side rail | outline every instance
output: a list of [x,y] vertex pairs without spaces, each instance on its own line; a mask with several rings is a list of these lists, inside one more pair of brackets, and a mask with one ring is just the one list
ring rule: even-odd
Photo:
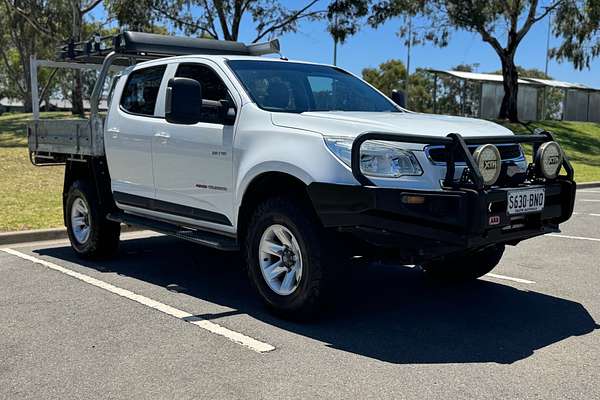
[[[508,136],[479,136],[465,138],[457,133],[452,133],[444,137],[435,137],[431,136],[374,132],[367,132],[358,136],[353,143],[351,154],[351,167],[353,175],[362,186],[374,186],[373,182],[363,174],[360,166],[361,158],[361,147],[367,141],[385,141],[431,145],[443,145],[446,150],[446,172],[443,187],[455,189],[461,187],[461,182],[454,179],[456,167],[455,162],[455,154],[460,154],[466,163],[472,184],[470,187],[480,191],[484,189],[484,182],[482,176],[468,147],[470,145],[497,144],[533,144],[533,155],[542,143],[553,141],[552,135],[548,132],[542,132],[538,134]],[[572,180],[574,172],[569,160],[564,155],[562,164],[567,174],[567,179]]]

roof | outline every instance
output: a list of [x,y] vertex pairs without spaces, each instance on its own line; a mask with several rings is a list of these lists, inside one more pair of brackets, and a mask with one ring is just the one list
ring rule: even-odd
[[600,90],[600,89],[596,89],[582,84],[577,83],[573,83],[561,81],[544,79],[536,78],[523,78],[525,79],[545,86],[557,88],[568,89],[596,90]]
[[0,106],[9,107],[23,107],[24,105],[25,104],[21,101],[16,99],[11,99],[4,97],[5,98],[0,98]]
[[[49,101],[51,106],[61,109],[72,109],[72,104],[70,100],[66,99],[51,98]],[[5,97],[0,99],[0,106],[9,107],[22,107],[25,105],[22,101],[14,99],[10,99]],[[101,100],[99,106],[100,109],[107,109],[108,104],[106,100]],[[86,99],[83,100],[84,109],[90,109],[90,101]],[[42,101],[42,106],[46,102]]]
[[[537,86],[543,86],[564,89],[575,89],[593,91],[600,91],[600,89],[593,88],[582,84],[554,80],[535,78],[524,77],[519,79],[519,84]],[[429,69],[428,71],[430,72],[449,75],[461,79],[483,82],[488,82],[501,83],[503,80],[503,76],[498,74],[489,74],[460,71],[450,70],[441,70]]]
[[[489,74],[469,72],[462,71],[448,70],[442,70],[428,69],[429,72],[439,73],[453,76],[461,79],[477,81],[484,82],[495,82],[499,83],[503,82],[503,76],[496,74]],[[536,85],[536,84],[523,79],[519,79],[519,84],[530,85]]]

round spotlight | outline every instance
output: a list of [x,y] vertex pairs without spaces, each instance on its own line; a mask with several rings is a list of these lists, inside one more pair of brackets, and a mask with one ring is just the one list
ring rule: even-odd
[[559,144],[554,141],[542,143],[536,154],[535,163],[538,173],[548,179],[553,179],[557,177],[561,168],[563,160],[563,153]]
[[497,147],[489,144],[478,146],[473,155],[473,157],[483,179],[485,185],[490,186],[494,184],[499,177],[501,170],[501,156]]

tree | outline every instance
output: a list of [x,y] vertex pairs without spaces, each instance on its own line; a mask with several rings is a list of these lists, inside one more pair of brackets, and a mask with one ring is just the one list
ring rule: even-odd
[[[55,47],[62,39],[67,38],[78,42],[83,40],[84,24],[85,15],[101,4],[103,0],[90,0],[86,2],[79,0],[62,1],[58,0],[43,1],[35,0],[4,0],[3,4],[8,18],[15,26],[23,27],[12,33],[13,39],[13,46],[18,50],[20,63],[23,64],[22,70],[23,80],[29,87],[23,93],[27,111],[31,108],[30,101],[31,97],[29,71],[29,57],[34,54],[38,56],[48,52],[52,53]],[[72,109],[73,114],[80,115],[84,114],[83,101],[83,84],[81,71],[73,72]],[[36,44],[36,48],[21,49],[25,46],[21,43]]]
[[[445,114],[469,116],[473,116],[478,115],[479,111],[478,109],[479,103],[478,99],[480,95],[479,84],[468,80],[457,79],[452,76],[440,75],[437,80],[436,97],[436,112]],[[455,71],[470,72],[474,72],[475,69],[473,65],[465,64],[459,64],[451,69]]]
[[[405,83],[406,79],[406,69],[401,60],[389,60],[380,64],[378,68],[366,68],[362,70],[362,78],[388,96],[391,96],[393,90],[397,90],[402,91],[406,87]],[[432,96],[433,82],[423,70],[418,69],[414,74],[410,75],[409,80],[409,92],[406,97],[409,101],[409,106],[412,110],[422,112],[430,112],[432,109]]]
[[316,10],[317,0],[305,0],[299,8],[289,9],[276,0],[115,0],[107,3],[109,10],[122,25],[137,29],[147,28],[157,22],[163,21],[172,23],[175,28],[183,30],[186,34],[233,41],[239,40],[240,29],[245,18],[251,19],[255,27],[256,34],[251,42],[256,42],[272,36],[297,31],[300,20],[322,18],[325,14],[325,10]]
[[553,26],[553,32],[555,36],[560,36],[564,39],[558,48],[552,49],[551,55],[559,60],[568,60],[572,62],[575,68],[582,69],[590,66],[590,62],[592,58],[600,55],[600,1],[596,0],[591,0],[583,1],[568,1],[564,6],[557,9]]
[[[2,90],[7,97],[22,99],[26,111],[31,111],[32,107],[31,98],[30,59],[32,55],[44,56],[51,55],[54,49],[39,33],[32,21],[41,26],[52,26],[60,15],[60,5],[52,6],[36,1],[22,0],[4,1],[0,2],[0,74],[6,78],[2,82]],[[50,73],[45,71],[39,75],[39,82],[42,88],[46,88],[49,83]],[[28,10],[25,14],[24,10]]]
[[439,46],[446,46],[453,30],[460,29],[479,34],[482,40],[491,46],[499,57],[502,68],[504,95],[500,111],[499,118],[518,122],[517,98],[518,90],[518,72],[515,62],[515,56],[520,44],[535,24],[543,19],[552,11],[556,11],[559,16],[565,13],[569,15],[588,15],[587,2],[595,3],[599,0],[584,0],[580,1],[564,0],[541,1],[537,0],[421,0],[338,0],[336,6],[338,10],[351,10],[343,14],[341,35],[355,33],[357,24],[354,20],[366,17],[371,26],[376,27],[393,18],[399,17],[405,20],[417,16],[426,23],[419,29],[412,30],[420,35],[407,38],[408,33],[406,29],[400,29],[399,35],[412,42],[429,41]]
[[[563,100],[564,96],[563,90],[561,89],[550,87],[544,87],[542,96],[539,96],[538,103],[539,110],[543,110],[542,119],[550,118],[551,119],[560,119],[560,114],[562,109],[561,104]],[[536,78],[540,79],[553,80],[553,77],[536,68],[527,69],[523,67],[517,66],[519,77],[528,78]],[[501,70],[493,72],[495,74],[501,74]]]

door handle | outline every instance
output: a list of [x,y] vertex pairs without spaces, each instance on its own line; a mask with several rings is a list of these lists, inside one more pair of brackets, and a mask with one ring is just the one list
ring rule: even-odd
[[156,137],[166,139],[168,139],[172,136],[169,133],[165,132],[158,132],[153,135]]

